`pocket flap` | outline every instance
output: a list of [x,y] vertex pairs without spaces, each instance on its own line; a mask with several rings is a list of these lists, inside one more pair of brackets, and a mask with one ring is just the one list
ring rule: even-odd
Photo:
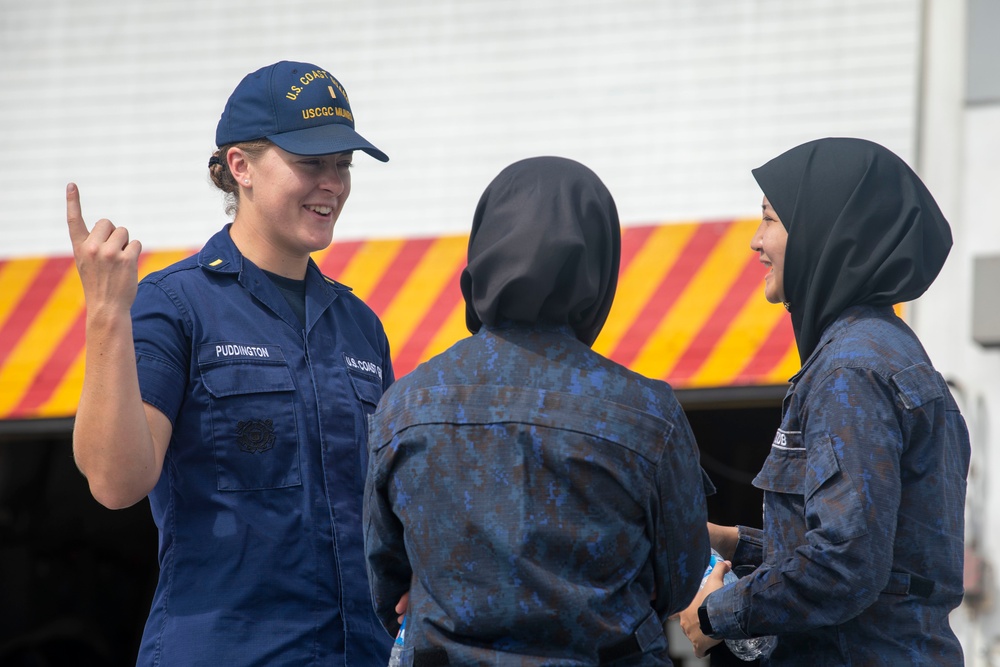
[[754,487],[767,491],[779,493],[805,495],[806,450],[801,448],[791,449],[772,446],[770,453],[760,471],[752,482]]
[[350,372],[347,372],[350,378],[356,394],[360,401],[376,407],[383,393],[381,386],[374,382]]
[[831,440],[828,436],[820,437],[815,442],[806,472],[805,481],[805,494],[809,497],[826,482],[840,472],[840,465]]
[[234,361],[221,364],[202,366],[201,371],[203,383],[211,395],[217,398],[236,395],[294,391],[295,385],[287,365],[270,362],[250,361]]

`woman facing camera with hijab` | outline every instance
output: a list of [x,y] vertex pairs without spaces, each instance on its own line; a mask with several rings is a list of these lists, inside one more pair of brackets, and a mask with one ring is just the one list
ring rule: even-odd
[[967,428],[944,378],[936,371],[913,331],[895,313],[892,305],[918,298],[931,284],[944,264],[952,242],[949,226],[925,185],[901,159],[878,144],[858,139],[828,137],[793,148],[752,172],[764,193],[762,221],[750,245],[770,271],[765,280],[765,298],[788,307],[802,364],[785,397],[781,425],[754,485],[764,491],[763,530],[709,525],[713,546],[735,566],[756,565],[756,570],[731,585],[721,586],[726,566],[717,568],[680,621],[699,656],[723,639],[777,635],[776,645],[763,665],[963,665],[962,649],[947,620],[963,596],[964,505],[970,450]]
[[[697,447],[685,416],[669,385],[634,374],[590,349],[608,316],[616,289],[620,258],[620,231],[615,202],[594,172],[569,159],[546,157],[520,161],[503,170],[487,188],[476,209],[461,284],[470,336],[402,378],[385,394],[372,421],[365,513],[366,550],[375,606],[386,630],[396,633],[400,614],[406,613],[405,651],[412,651],[415,665],[470,664],[565,665],[671,665],[662,623],[694,597],[709,556],[704,484]],[[409,605],[394,606],[403,595]]]

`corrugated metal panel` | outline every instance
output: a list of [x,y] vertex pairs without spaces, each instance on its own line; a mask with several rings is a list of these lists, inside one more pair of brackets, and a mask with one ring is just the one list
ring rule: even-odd
[[199,245],[225,222],[220,197],[207,183],[206,161],[213,148],[215,125],[229,92],[246,72],[279,58],[310,60],[333,70],[350,92],[360,131],[392,156],[386,165],[358,158],[353,197],[338,227],[338,239],[465,234],[478,197],[491,178],[510,161],[533,155],[557,154],[581,160],[602,176],[617,199],[622,220],[719,219],[754,215],[760,196],[748,170],[799,141],[834,134],[860,135],[884,143],[906,159],[913,155],[918,84],[920,0],[747,0],[724,2],[697,0],[512,0],[382,1],[371,3],[290,0],[280,3],[247,0],[238,7],[204,0],[145,3],[125,1],[0,0],[0,215],[0,257],[67,253],[61,194],[67,180],[81,184],[85,215],[126,225],[150,249]]
[[[765,302],[761,291],[763,269],[747,245],[757,220],[629,227],[623,233],[622,268],[617,296],[607,324],[594,349],[648,376],[665,379],[678,388],[694,388],[781,384],[798,369],[798,360],[787,312]],[[84,300],[72,258],[53,257],[0,261],[0,420],[73,416],[82,384],[84,364]],[[324,272],[351,286],[381,317],[390,340],[397,375],[402,375],[467,334],[458,276],[465,263],[467,236],[341,242],[315,257]],[[141,275],[173,263],[190,252],[145,252],[140,264]]]

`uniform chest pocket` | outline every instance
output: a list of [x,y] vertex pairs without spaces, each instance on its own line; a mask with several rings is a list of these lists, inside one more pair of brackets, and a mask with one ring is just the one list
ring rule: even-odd
[[805,495],[804,487],[807,453],[802,444],[801,432],[789,432],[779,430],[776,436],[770,452],[757,476],[753,481],[754,486],[763,490],[784,494]]
[[803,540],[805,532],[815,530],[829,543],[836,544],[864,535],[867,531],[867,524],[860,495],[847,470],[842,467],[830,437],[825,435],[810,442],[809,452],[804,448],[785,449],[774,447],[754,482],[755,486],[767,492],[765,499],[765,521],[775,522],[774,528],[785,532],[794,531],[798,534],[788,539]]
[[301,485],[299,441],[295,410],[296,396],[295,385],[289,369],[284,362],[240,359],[201,365],[201,378],[210,397],[209,430],[214,449],[219,491],[264,490]]
[[360,412],[356,412],[355,428],[359,445],[359,460],[361,479],[365,478],[369,459],[368,450],[369,419],[375,411],[382,394],[382,387],[372,379],[348,371],[349,377],[356,397],[361,407]]

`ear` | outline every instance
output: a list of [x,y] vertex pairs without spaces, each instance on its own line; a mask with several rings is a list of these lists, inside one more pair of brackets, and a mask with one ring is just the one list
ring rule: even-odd
[[249,184],[245,182],[252,178],[250,171],[250,162],[248,157],[243,150],[238,147],[231,147],[228,151],[226,157],[226,161],[230,170],[238,185],[244,187]]

